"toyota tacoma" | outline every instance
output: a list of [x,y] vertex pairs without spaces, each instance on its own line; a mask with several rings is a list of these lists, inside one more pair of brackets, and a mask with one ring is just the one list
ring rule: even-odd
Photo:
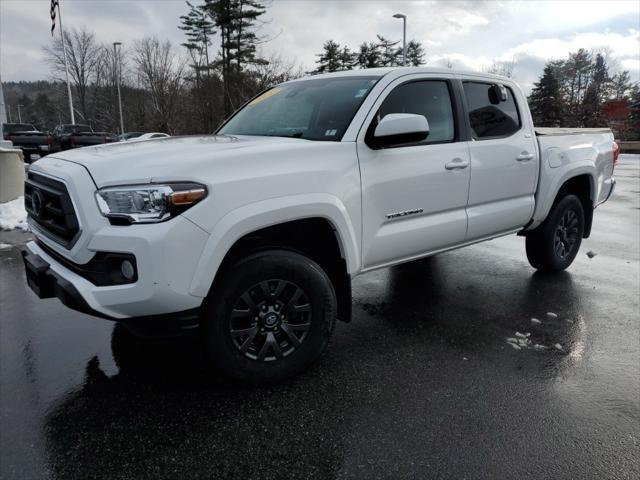
[[424,67],[358,70],[306,77],[271,87],[245,104],[212,135],[165,138],[143,142],[103,145],[52,154],[32,164],[26,182],[25,203],[35,240],[28,243],[23,253],[28,283],[41,298],[57,297],[72,309],[152,330],[174,324],[197,329],[212,360],[225,374],[252,382],[276,381],[300,372],[314,362],[327,346],[337,318],[348,322],[351,317],[351,280],[356,275],[509,234],[523,235],[529,262],[536,269],[555,273],[571,265],[584,238],[589,237],[595,208],[612,196],[617,149],[610,129],[547,129],[534,127],[524,94],[513,80],[497,76]]

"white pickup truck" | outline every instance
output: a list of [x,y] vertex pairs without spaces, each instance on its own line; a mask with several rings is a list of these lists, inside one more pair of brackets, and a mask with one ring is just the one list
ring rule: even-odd
[[532,267],[551,272],[567,268],[590,233],[594,209],[613,194],[617,147],[609,129],[535,129],[521,88],[508,78],[427,67],[359,70],[300,78],[271,88],[245,104],[214,135],[181,137],[91,147],[52,154],[32,164],[26,183],[25,202],[35,239],[23,251],[28,283],[41,298],[58,297],[70,308],[151,330],[175,324],[199,328],[206,349],[217,366],[228,375],[251,381],[275,381],[300,372],[317,359],[327,345],[337,319],[351,320],[351,279],[356,275],[516,232],[525,237],[527,255]]

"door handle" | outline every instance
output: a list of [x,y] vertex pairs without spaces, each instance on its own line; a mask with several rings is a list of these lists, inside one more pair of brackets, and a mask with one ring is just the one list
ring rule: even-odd
[[523,152],[518,156],[516,158],[517,161],[528,161],[533,159],[534,158],[534,154],[529,154],[527,151]]
[[456,158],[453,160],[445,164],[445,169],[449,170],[464,169],[468,167],[469,165],[469,161],[460,159],[461,158]]

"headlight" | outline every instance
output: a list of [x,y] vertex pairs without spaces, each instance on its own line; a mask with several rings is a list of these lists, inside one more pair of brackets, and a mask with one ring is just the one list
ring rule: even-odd
[[154,184],[106,188],[96,191],[96,198],[100,211],[114,223],[156,223],[174,217],[198,202],[207,195],[205,187],[199,184],[182,183],[180,184]]

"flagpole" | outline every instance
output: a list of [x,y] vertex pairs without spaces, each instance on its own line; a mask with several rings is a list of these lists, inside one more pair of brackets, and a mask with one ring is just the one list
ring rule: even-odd
[[71,120],[71,124],[75,124],[75,119],[71,91],[69,79],[69,75],[67,61],[67,55],[64,36],[62,23],[61,16],[61,11],[59,1],[57,4],[60,29],[61,38],[62,42],[63,54],[65,69],[67,87],[69,104]]

